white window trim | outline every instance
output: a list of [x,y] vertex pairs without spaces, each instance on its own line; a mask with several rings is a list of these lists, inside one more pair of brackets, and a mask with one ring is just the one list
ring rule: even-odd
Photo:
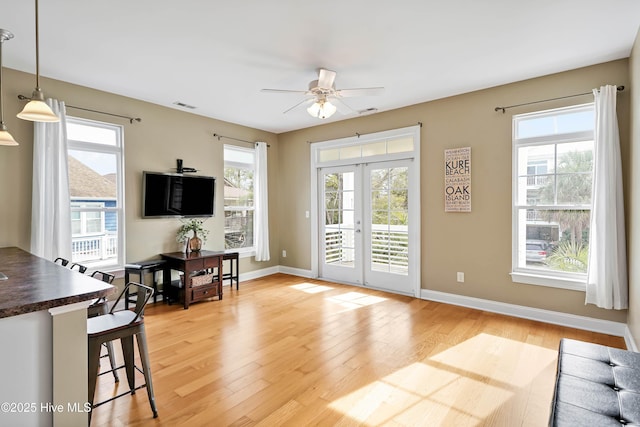
[[87,208],[81,210],[98,210],[105,213],[109,211],[116,211],[118,227],[118,255],[115,262],[109,264],[101,265],[100,269],[104,271],[117,271],[124,267],[126,257],[125,208],[124,177],[125,163],[124,154],[124,128],[120,125],[75,117],[67,116],[67,122],[83,124],[94,127],[101,127],[109,129],[116,129],[117,140],[115,145],[104,144],[68,139],[68,145],[67,150],[91,151],[91,152],[115,154],[117,179],[116,186],[116,194],[118,202],[118,207],[114,208]]
[[[512,282],[586,292],[586,274],[557,272],[549,270],[537,271],[533,269],[518,267],[518,214],[519,210],[530,205],[522,205],[517,203],[518,197],[518,148],[528,146],[569,143],[595,139],[593,131],[584,131],[555,135],[549,135],[541,137],[524,138],[517,140],[516,135],[516,124],[519,118],[535,115],[544,116],[552,115],[562,110],[577,109],[584,109],[595,104],[590,103],[545,111],[522,114],[513,117],[512,122],[512,270],[511,274]],[[551,206],[541,205],[535,207],[543,208],[560,207],[564,209],[591,210],[591,206],[577,205],[557,205]]]

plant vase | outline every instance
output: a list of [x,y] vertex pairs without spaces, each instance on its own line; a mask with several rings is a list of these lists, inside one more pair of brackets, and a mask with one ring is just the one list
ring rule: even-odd
[[192,250],[190,251],[196,252],[200,251],[202,247],[202,239],[199,238],[196,231],[194,229],[193,231],[194,235],[193,236],[189,241],[188,247]]

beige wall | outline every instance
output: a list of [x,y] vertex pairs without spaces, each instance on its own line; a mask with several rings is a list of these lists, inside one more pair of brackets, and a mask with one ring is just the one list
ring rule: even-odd
[[[54,80],[43,79],[41,84],[47,96],[62,100],[71,105],[142,118],[142,122],[131,124],[126,120],[69,108],[67,114],[124,125],[125,162],[126,262],[155,258],[159,253],[180,250],[174,236],[180,223],[178,219],[141,219],[141,186],[143,170],[169,172],[176,167],[176,158],[183,158],[185,166],[197,168],[200,174],[217,176],[216,216],[207,220],[204,226],[211,231],[204,249],[219,250],[224,249],[223,178],[223,143],[239,143],[213,137],[213,132],[250,141],[262,140],[271,144],[268,152],[269,174],[269,190],[273,196],[277,197],[278,148],[277,135],[204,117],[132,99]],[[17,147],[0,147],[0,247],[17,246],[28,251],[30,244],[31,189],[33,125],[15,117],[24,104],[16,98],[19,93],[29,95],[34,86],[34,76],[6,68],[4,75],[5,121],[15,139],[21,144]],[[278,236],[277,207],[274,202],[270,207],[271,250],[274,255],[271,261],[257,263],[251,258],[243,258],[239,265],[242,273],[278,264]]]
[[630,85],[631,111],[630,154],[631,176],[627,186],[630,197],[627,201],[628,210],[627,223],[627,229],[629,252],[629,298],[628,325],[635,343],[640,344],[640,218],[640,138],[640,31],[638,32],[630,59]]
[[[242,259],[240,271],[244,273],[278,264],[304,270],[311,269],[310,224],[304,213],[310,209],[310,141],[319,141],[409,126],[422,122],[421,224],[422,230],[422,288],[621,322],[626,321],[626,311],[608,311],[584,305],[584,293],[513,283],[510,278],[511,255],[511,115],[589,101],[591,96],[512,109],[505,114],[495,112],[494,107],[585,92],[603,84],[622,84],[632,89],[619,95],[618,114],[620,122],[626,192],[630,196],[631,166],[640,171],[640,159],[636,151],[630,164],[629,105],[632,97],[637,103],[638,93],[629,75],[629,60],[613,62],[425,103],[401,109],[277,135],[62,82],[44,79],[42,85],[47,95],[64,100],[69,104],[139,117],[144,121],[134,124],[77,110],[68,110],[71,115],[124,124],[125,130],[125,157],[127,262],[151,258],[159,253],[179,249],[174,238],[179,222],[173,219],[141,219],[141,172],[145,170],[168,171],[175,167],[175,158],[183,158],[186,165],[222,178],[222,144],[233,141],[216,141],[213,132],[248,140],[263,140],[269,143],[270,227],[272,262],[257,263],[248,258]],[[14,117],[23,105],[16,98],[18,93],[29,94],[34,84],[33,76],[5,69],[5,120],[14,137],[22,144],[18,147],[0,147],[0,246],[16,246],[29,250],[32,144],[32,125]],[[468,214],[443,213],[443,149],[471,145],[473,156],[473,212]],[[217,216],[205,222],[211,232],[206,249],[223,248],[222,192],[218,193]],[[632,257],[640,237],[629,220],[633,234],[630,245]],[[636,75],[639,71],[637,44],[630,64]],[[465,284],[458,284],[455,279],[457,270],[465,272]],[[636,331],[640,334],[640,321],[632,317]],[[639,141],[637,123],[634,129],[634,141]],[[287,251],[287,258],[279,257],[283,249]],[[627,204],[629,212],[634,211],[634,205]],[[638,275],[632,270],[632,284]]]
[[[286,249],[288,256],[280,264],[302,269],[310,269],[310,225],[304,214],[310,207],[309,193],[310,177],[309,161],[310,149],[309,141],[319,141],[409,126],[422,122],[421,139],[422,288],[514,304],[622,322],[626,322],[626,311],[608,311],[584,305],[584,293],[580,292],[513,283],[509,275],[511,267],[511,116],[516,114],[594,100],[591,95],[560,102],[552,102],[508,110],[506,114],[494,111],[494,107],[587,92],[604,84],[629,85],[628,60],[613,62],[425,103],[401,109],[279,135],[280,151],[279,163],[288,166],[279,173],[280,207],[279,216],[287,227],[281,227],[280,239],[281,249]],[[443,153],[446,148],[472,147],[473,213],[445,213],[443,203]],[[619,98],[618,110],[624,159],[628,159],[629,147],[628,123],[630,94],[624,93]],[[465,284],[456,283],[457,271],[465,272]],[[625,164],[624,177],[629,177],[629,166]]]

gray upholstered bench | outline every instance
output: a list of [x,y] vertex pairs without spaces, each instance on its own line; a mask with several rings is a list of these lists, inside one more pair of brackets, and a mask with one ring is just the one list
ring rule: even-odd
[[557,375],[549,422],[549,426],[605,426],[640,425],[640,353],[608,347],[600,345],[562,338],[559,349]]

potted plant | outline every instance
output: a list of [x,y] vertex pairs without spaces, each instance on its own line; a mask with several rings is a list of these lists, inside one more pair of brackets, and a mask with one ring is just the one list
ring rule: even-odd
[[[193,218],[195,219],[181,219],[182,225],[178,228],[176,240],[179,242],[184,242],[188,239],[189,240],[186,244],[186,248],[192,251],[197,251],[201,250],[203,242],[206,242],[209,231],[203,227],[204,220]],[[193,236],[188,235],[193,231]]]

